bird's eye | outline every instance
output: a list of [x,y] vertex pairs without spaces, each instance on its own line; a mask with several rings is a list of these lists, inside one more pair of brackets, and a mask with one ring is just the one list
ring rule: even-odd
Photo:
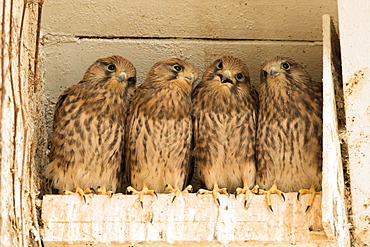
[[182,70],[182,67],[179,65],[177,64],[173,66],[174,71],[177,71],[178,72]]
[[284,70],[289,70],[290,68],[290,64],[286,62],[283,62],[281,65]]
[[239,74],[236,74],[236,78],[239,80],[240,80],[245,76],[241,73],[237,73]]
[[114,64],[111,64],[107,67],[108,71],[113,72],[115,71],[116,67]]
[[224,62],[220,61],[217,66],[218,69],[222,69],[223,67],[223,63]]
[[268,76],[268,72],[264,70],[263,71],[263,76],[266,77]]

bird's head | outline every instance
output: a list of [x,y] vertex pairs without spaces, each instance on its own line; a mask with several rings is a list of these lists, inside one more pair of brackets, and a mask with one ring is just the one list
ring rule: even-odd
[[271,59],[266,60],[261,67],[261,71],[260,75],[261,83],[264,83],[278,85],[284,85],[292,83],[295,83],[309,79],[308,81],[312,81],[309,75],[305,69],[298,63],[292,59],[287,57],[282,57],[278,56]]
[[216,86],[217,85],[230,88],[234,86],[245,84],[250,84],[250,80],[249,71],[247,66],[244,62],[239,59],[235,57],[229,56],[223,56],[211,64],[206,70],[203,77],[202,81],[206,82],[211,83]]
[[181,59],[176,58],[173,58],[155,63],[149,72],[146,81],[156,81],[162,83],[175,83],[181,86],[181,85],[187,87],[191,86],[194,81],[198,79],[198,73],[194,66],[190,63]]
[[135,86],[136,82],[136,70],[134,66],[131,62],[124,58],[115,54],[114,56],[99,59],[92,65],[89,68],[86,72],[84,77],[84,81],[89,81],[94,83],[103,84],[108,82],[112,86],[122,87],[122,85],[127,86]]

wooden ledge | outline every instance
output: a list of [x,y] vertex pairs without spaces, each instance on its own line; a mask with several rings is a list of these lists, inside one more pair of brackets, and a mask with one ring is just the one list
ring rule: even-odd
[[286,201],[284,202],[277,195],[272,195],[272,200],[274,212],[270,212],[265,203],[265,196],[251,194],[247,208],[243,207],[243,194],[237,197],[222,195],[220,197],[221,207],[217,206],[211,195],[182,194],[171,204],[172,194],[159,194],[157,199],[151,196],[144,196],[144,209],[141,208],[136,195],[115,195],[111,198],[104,195],[87,195],[87,204],[77,195],[44,195],[42,210],[42,219],[44,224],[43,239],[45,246],[61,246],[65,245],[84,246],[89,243],[93,246],[125,246],[134,244],[138,246],[156,245],[160,246],[173,244],[177,246],[214,246],[224,244],[238,244],[235,246],[251,246],[257,244],[294,244],[308,246],[331,246],[331,242],[327,238],[322,226],[321,203],[321,195],[317,196],[314,204],[306,213],[305,211],[310,195],[303,195],[300,201],[296,200],[297,193],[285,193]]

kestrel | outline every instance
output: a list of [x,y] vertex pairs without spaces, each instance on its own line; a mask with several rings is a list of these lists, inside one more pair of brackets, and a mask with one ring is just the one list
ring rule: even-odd
[[255,185],[256,159],[255,154],[258,102],[258,98],[255,89],[251,86],[249,72],[247,65],[239,59],[231,56],[223,56],[211,64],[206,70],[201,81],[193,91],[192,95],[194,122],[194,141],[195,145],[194,154],[198,174],[208,190],[201,189],[198,193],[212,193],[219,205],[218,193],[236,192],[236,194],[245,193],[244,202],[246,204],[250,190]]
[[[175,192],[174,199],[186,185],[190,182],[192,170],[190,159],[192,136],[191,103],[190,95],[192,84],[198,77],[197,71],[191,63],[175,58],[155,63],[149,72],[144,83],[137,88],[130,106],[126,134],[126,164],[130,186],[126,189],[136,194],[140,194],[139,200],[143,208],[143,195],[158,192]],[[186,190],[192,188],[188,186]]]
[[322,171],[322,83],[312,81],[310,76],[302,66],[292,59],[285,57],[275,57],[264,62],[261,68],[261,82],[259,89],[260,106],[258,120],[257,143],[257,174],[256,183],[265,191],[268,205],[272,211],[270,193],[276,193],[282,195],[282,191],[287,192],[293,192],[298,191],[298,200],[301,193],[313,193],[307,209],[312,205],[316,191],[321,191]]
[[51,146],[50,161],[45,170],[46,177],[52,180],[52,186],[61,192],[76,189],[77,193],[84,195],[83,189],[99,187],[110,191],[115,192],[123,178],[123,156],[125,123],[130,97],[133,93],[136,81],[136,70],[133,64],[121,56],[112,56],[96,60],[88,69],[83,78],[79,83],[68,88],[61,94],[55,108]]

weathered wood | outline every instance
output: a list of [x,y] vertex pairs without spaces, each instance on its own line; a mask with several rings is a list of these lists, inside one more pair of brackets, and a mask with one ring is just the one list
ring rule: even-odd
[[251,195],[247,208],[243,207],[242,194],[236,199],[232,196],[228,197],[224,195],[220,195],[221,207],[217,206],[211,195],[182,194],[171,204],[172,194],[159,194],[157,199],[151,196],[145,196],[143,210],[140,206],[137,195],[114,195],[111,199],[107,196],[91,195],[87,196],[87,204],[77,195],[64,196],[60,195],[44,195],[42,219],[44,226],[43,241],[46,246],[57,246],[63,244],[106,244],[110,246],[121,246],[130,244],[139,245],[148,245],[157,243],[179,243],[191,246],[212,244],[216,245],[232,243],[242,246],[267,243],[272,245],[308,243],[304,246],[332,246],[333,242],[328,240],[321,224],[321,196],[318,195],[312,208],[305,212],[310,195],[304,195],[300,201],[296,200],[297,193],[287,193],[285,203],[277,195],[272,196],[274,212],[270,212],[266,205],[264,196]]
[[325,14],[323,17],[323,108],[323,223],[326,232],[329,238],[337,240],[338,246],[348,246],[350,242],[345,204],[344,187],[344,179],[340,143],[336,101],[339,98],[335,95],[342,93],[340,51],[339,40],[330,16]]
[[[34,183],[35,169],[34,157],[36,144],[35,142],[42,133],[41,129],[42,109],[41,111],[40,93],[37,87],[38,78],[37,71],[37,63],[39,24],[41,5],[38,1],[31,2],[3,0],[0,6],[0,11],[2,20],[1,25],[0,54],[0,82],[1,86],[0,113],[0,196],[0,247],[17,246],[21,247],[41,245],[37,219],[35,202],[36,187]],[[36,108],[40,109],[35,115]]]

